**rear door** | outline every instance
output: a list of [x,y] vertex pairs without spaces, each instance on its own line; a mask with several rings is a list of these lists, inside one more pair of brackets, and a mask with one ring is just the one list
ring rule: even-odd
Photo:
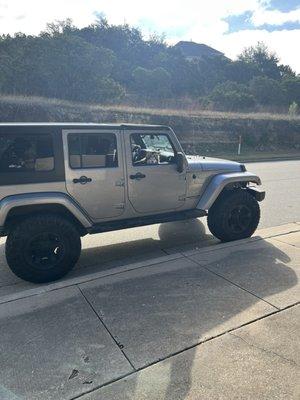
[[72,130],[63,132],[64,151],[65,157],[66,185],[69,193],[86,211],[93,220],[97,220],[105,218],[118,217],[124,212],[125,204],[124,169],[123,170],[122,147],[120,132],[117,130]]

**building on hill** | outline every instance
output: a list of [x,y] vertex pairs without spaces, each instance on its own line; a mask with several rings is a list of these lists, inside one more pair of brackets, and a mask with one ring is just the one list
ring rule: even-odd
[[211,47],[204,44],[201,44],[190,41],[179,41],[174,47],[180,50],[185,57],[186,59],[190,60],[207,58],[216,57],[221,57],[219,56],[225,57],[223,53]]

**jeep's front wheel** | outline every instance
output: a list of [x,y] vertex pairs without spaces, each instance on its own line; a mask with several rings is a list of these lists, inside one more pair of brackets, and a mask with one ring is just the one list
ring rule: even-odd
[[224,191],[219,197],[210,209],[208,213],[208,226],[211,233],[219,239],[224,242],[247,238],[251,236],[255,231],[258,225],[260,218],[260,208],[258,203],[254,197],[250,193],[243,189],[237,189],[239,190],[228,191]]
[[57,215],[38,215],[27,218],[13,227],[8,236],[6,242],[6,259],[11,270],[19,277],[27,281],[38,283],[50,282],[58,279],[64,276],[71,270],[78,260],[81,252],[81,242],[80,235],[71,222]]

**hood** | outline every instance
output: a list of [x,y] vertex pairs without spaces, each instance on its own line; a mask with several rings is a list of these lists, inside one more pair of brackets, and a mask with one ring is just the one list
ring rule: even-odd
[[217,171],[240,172],[244,167],[240,163],[228,160],[221,159],[201,156],[191,156],[187,155],[188,167],[189,171],[193,172],[194,171]]

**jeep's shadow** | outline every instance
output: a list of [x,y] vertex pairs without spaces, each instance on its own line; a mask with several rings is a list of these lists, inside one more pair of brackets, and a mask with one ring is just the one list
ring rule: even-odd
[[188,220],[178,221],[160,224],[158,228],[158,232],[159,238],[163,247],[170,247],[179,246],[183,244],[195,242],[201,240],[205,240],[211,236],[207,234],[203,222],[199,219],[192,219]]
[[207,225],[201,221],[207,221],[202,219],[192,219],[188,220],[166,223],[160,225],[158,229],[158,233],[161,245],[165,249],[169,252],[180,251],[185,251],[203,247],[221,242],[211,234],[206,226]]
[[[142,230],[148,227],[135,228],[126,230],[86,236],[82,240],[83,247],[80,258],[75,267],[63,280],[110,269],[131,263],[146,261],[151,259],[180,251],[206,246],[209,244],[219,242],[205,231],[205,226],[200,219],[193,219],[192,220],[178,221],[156,225],[149,230],[149,237]],[[3,287],[17,284],[16,289],[25,287],[35,286],[16,277],[10,270],[7,264],[5,256],[5,239],[0,239],[4,242],[0,244],[0,289]],[[140,239],[134,239],[139,236],[139,232],[143,232],[144,238]],[[133,240],[124,241],[124,237],[132,237]],[[103,240],[107,243],[113,242],[111,244],[102,244]]]
[[[153,237],[130,240],[112,244],[101,245],[101,241],[105,233],[93,236],[93,247],[85,248],[89,241],[89,237],[83,238],[83,250],[79,261],[74,271],[68,277],[73,274],[78,275],[82,273],[102,271],[117,266],[135,262],[143,261],[177,252],[207,246],[218,242],[219,241],[206,232],[205,225],[198,219],[190,220],[173,222],[155,225],[151,232]],[[135,228],[134,237],[137,237],[141,228]],[[125,238],[129,230],[120,231],[122,236]],[[117,240],[113,238],[111,241]]]

